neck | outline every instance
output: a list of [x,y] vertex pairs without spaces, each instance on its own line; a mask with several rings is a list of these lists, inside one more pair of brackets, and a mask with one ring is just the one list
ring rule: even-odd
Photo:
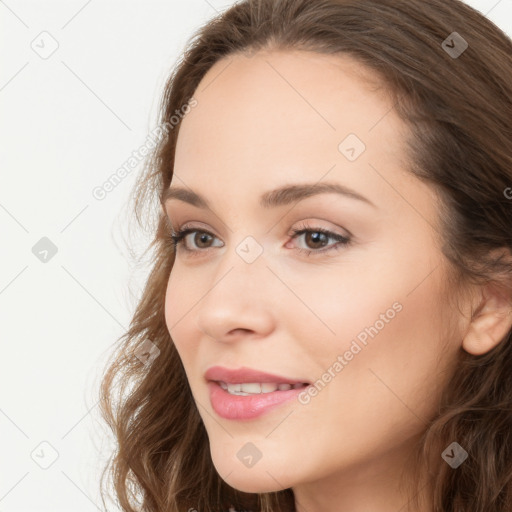
[[[352,465],[336,472],[332,472],[324,478],[294,486],[295,506],[297,512],[366,512],[370,510],[381,512],[406,512],[410,510],[417,512],[432,512],[432,506],[428,485],[429,477],[423,476],[416,489],[407,491],[406,487],[407,467],[419,461],[411,459],[410,455],[413,444],[406,447],[383,454],[371,460]],[[412,506],[411,499],[414,495],[421,493],[423,499],[420,508]]]

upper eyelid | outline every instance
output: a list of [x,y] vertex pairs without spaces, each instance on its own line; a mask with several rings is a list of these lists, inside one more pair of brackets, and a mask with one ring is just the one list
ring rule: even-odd
[[[173,204],[173,210],[169,209],[169,205],[162,205],[163,213],[169,228],[173,230],[171,223],[171,219],[174,217],[180,217],[182,213],[188,216],[187,212],[182,212],[181,208]],[[313,227],[320,227],[333,233],[348,238],[354,239],[355,235],[348,229],[344,226],[334,224],[334,227],[330,227],[314,225]],[[311,223],[324,222],[328,222],[329,224],[333,224],[331,220],[319,218],[321,217],[315,218],[314,212],[311,217],[316,219],[305,221],[300,220],[297,222],[307,222]],[[289,216],[285,215],[280,222],[272,224],[270,230],[266,231],[274,230],[282,222],[289,222],[285,219]],[[201,222],[199,221],[188,221],[183,223],[179,229],[184,230],[187,226],[189,222]],[[193,229],[204,230],[213,234],[209,228],[206,228],[193,226]],[[227,228],[228,231],[233,231],[225,223],[221,221],[223,228]],[[169,203],[174,203],[174,201],[169,201]],[[179,208],[175,212],[174,208]],[[320,196],[312,196],[316,198]],[[175,202],[180,203],[180,200]],[[219,218],[216,214],[215,217]]]
[[[321,231],[326,233],[331,238],[340,237],[352,241],[353,236],[347,229],[347,234],[340,233],[333,229],[313,224],[309,225],[303,220],[299,226],[288,231],[287,235],[293,239],[303,235],[306,232],[310,232]],[[179,233],[183,234],[183,238],[187,236],[191,233],[197,232],[206,233],[215,238],[220,240],[221,239],[210,230],[199,226],[190,225],[186,222],[176,230],[172,229],[172,232],[175,236]]]
[[[321,219],[319,218],[314,220],[302,220],[298,221],[301,227],[303,226],[307,229],[316,229],[320,228],[331,232],[334,234],[347,237],[354,238],[353,232],[344,227],[339,226],[335,227],[329,227],[318,225],[319,222],[328,222],[332,224],[332,221],[328,221],[327,219]],[[166,214],[165,219],[167,226],[171,231],[176,232],[190,229],[209,232],[211,234],[216,236],[210,228],[205,228],[201,226],[197,226],[192,223],[201,221],[187,221],[181,224],[179,222],[176,228],[172,225],[170,217]],[[272,229],[274,229],[276,225],[274,225]],[[287,231],[291,231],[290,227]],[[338,230],[342,230],[341,234]]]
[[175,233],[177,233],[185,231],[194,231],[205,232],[217,238],[219,237],[213,233],[209,228],[204,228],[200,226],[190,225],[189,223],[185,223],[172,231]]

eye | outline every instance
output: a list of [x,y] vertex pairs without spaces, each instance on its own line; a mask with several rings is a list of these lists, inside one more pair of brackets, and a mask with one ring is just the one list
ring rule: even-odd
[[[340,249],[342,247],[349,245],[352,240],[348,237],[335,233],[323,228],[317,227],[310,227],[304,224],[298,228],[293,228],[291,238],[294,239],[306,234],[305,241],[313,249],[295,248],[298,252],[307,254],[308,256],[312,254],[321,254]],[[179,245],[182,245],[184,250],[191,255],[198,255],[202,252],[206,252],[213,247],[209,245],[216,236],[206,230],[183,227],[169,235],[176,251]],[[187,238],[194,243],[195,247],[190,248],[187,243]],[[334,240],[336,244],[328,245],[329,239]],[[190,237],[188,235],[195,235]]]
[[[304,239],[305,243],[313,245],[313,250],[307,249],[297,248],[298,251],[304,253],[309,256],[313,253],[318,254],[339,250],[341,248],[350,244],[351,240],[349,237],[335,233],[323,228],[317,227],[311,227],[304,223],[303,225],[292,230],[293,235],[293,239],[306,235]],[[329,246],[328,243],[329,239],[336,241],[337,243]]]
[[[173,242],[175,249],[181,244],[186,251],[192,253],[202,251],[211,248],[207,245],[205,247],[201,244],[208,244],[211,240],[211,239],[216,237],[208,231],[191,228],[180,228],[174,233],[170,236]],[[198,249],[194,248],[190,249],[186,243],[188,236],[195,233],[196,235],[190,238],[197,244]]]

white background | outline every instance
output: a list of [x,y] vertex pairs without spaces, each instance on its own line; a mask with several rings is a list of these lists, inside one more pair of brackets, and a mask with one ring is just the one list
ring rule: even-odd
[[[128,327],[147,269],[135,267],[125,244],[130,221],[127,203],[138,167],[101,201],[92,196],[93,188],[100,186],[143,144],[156,122],[156,111],[164,83],[191,34],[208,19],[235,2],[212,0],[127,1],[100,0],[44,1],[0,0],[1,65],[0,70],[0,248],[0,338],[2,353],[0,377],[0,512],[55,511],[92,512],[100,510],[99,477],[112,442],[97,415],[97,387],[109,349]],[[468,2],[512,36],[512,0],[474,0]],[[57,247],[57,253],[44,264],[31,250],[45,236]],[[31,46],[50,50],[53,43],[59,47],[49,58],[41,58]],[[137,251],[150,240],[135,234],[127,242],[137,244]],[[53,448],[59,456],[46,470],[35,462],[50,464]],[[464,27],[454,26],[454,31],[464,32]]]

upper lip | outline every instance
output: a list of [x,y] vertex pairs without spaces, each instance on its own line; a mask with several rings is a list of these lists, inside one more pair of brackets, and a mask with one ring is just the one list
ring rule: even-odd
[[228,384],[245,383],[265,383],[288,384],[307,383],[307,380],[294,379],[256,370],[248,367],[243,367],[236,369],[231,369],[219,366],[212,366],[205,372],[205,378],[209,381],[221,381]]

